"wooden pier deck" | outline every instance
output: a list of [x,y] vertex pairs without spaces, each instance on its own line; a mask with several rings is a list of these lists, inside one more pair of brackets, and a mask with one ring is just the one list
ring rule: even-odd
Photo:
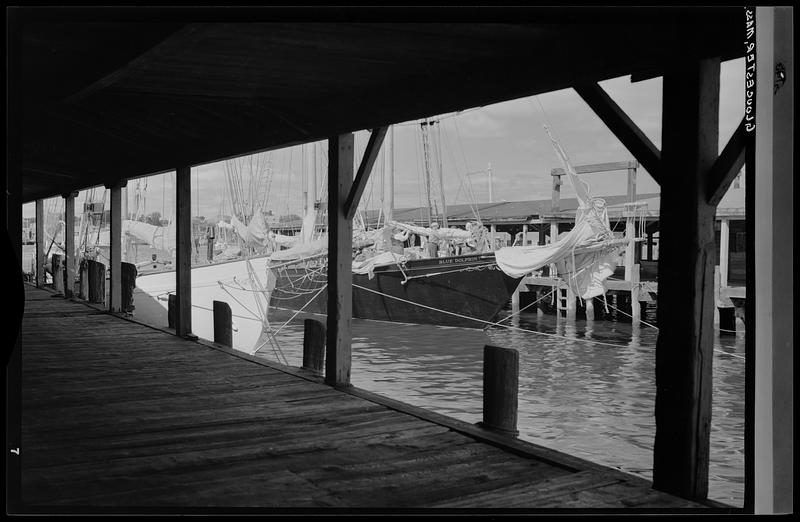
[[54,297],[50,292],[27,286],[22,334],[21,498],[27,512],[69,513],[91,511],[135,513],[148,510],[187,512],[234,508],[279,509],[311,508],[323,513],[354,509],[389,510],[420,509],[521,509],[532,512],[571,509],[660,512],[664,510],[715,511],[713,503],[694,503],[652,490],[648,481],[529,443],[486,432],[480,428],[354,388],[337,389],[302,371],[235,353],[209,343],[195,342],[104,312],[83,303]]

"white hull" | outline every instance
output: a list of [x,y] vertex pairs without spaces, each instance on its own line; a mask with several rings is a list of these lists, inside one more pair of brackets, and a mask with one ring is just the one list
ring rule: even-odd
[[[262,310],[267,302],[266,296],[249,290],[250,275],[246,260],[232,261],[194,267],[191,271],[192,303],[192,333],[203,339],[213,340],[213,301],[224,301],[230,306],[233,318],[233,342],[234,348],[250,353],[254,350],[261,334],[263,311],[259,310],[259,297]],[[168,310],[168,295],[175,292],[175,271],[168,271],[137,276],[136,287],[156,300],[164,310]],[[265,283],[268,258],[267,255],[250,259],[250,263],[261,284]],[[223,282],[224,288],[218,283]]]

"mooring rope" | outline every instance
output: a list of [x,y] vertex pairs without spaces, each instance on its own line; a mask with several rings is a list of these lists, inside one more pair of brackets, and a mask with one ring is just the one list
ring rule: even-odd
[[359,285],[353,284],[353,287],[413,305],[446,314],[485,324],[485,327],[496,326],[503,328],[542,335],[555,338],[562,339],[587,342],[602,345],[611,346],[617,348],[627,348],[627,345],[612,343],[607,343],[590,339],[574,338],[532,330],[502,324],[499,322],[492,322],[474,318],[453,312],[439,309],[386,294]]

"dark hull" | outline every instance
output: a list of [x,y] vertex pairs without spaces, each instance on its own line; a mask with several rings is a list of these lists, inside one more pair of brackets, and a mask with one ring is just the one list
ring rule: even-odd
[[[401,269],[395,265],[375,268],[373,279],[365,274],[353,274],[353,317],[365,319],[476,328],[481,328],[491,321],[509,300],[520,280],[507,276],[495,265],[493,253],[409,261]],[[282,269],[278,274],[277,284],[270,305],[281,308],[320,314],[326,314],[327,290],[323,288],[327,279],[324,270],[308,278],[306,269]]]

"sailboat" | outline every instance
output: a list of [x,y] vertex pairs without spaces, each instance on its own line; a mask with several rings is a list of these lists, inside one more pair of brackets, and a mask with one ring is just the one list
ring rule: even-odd
[[[428,228],[388,221],[386,226],[365,236],[374,245],[373,255],[361,260],[357,252],[353,264],[353,317],[395,322],[478,328],[487,326],[507,303],[523,277],[545,266],[555,264],[559,272],[580,298],[588,299],[605,293],[604,281],[613,273],[619,251],[625,247],[626,240],[615,239],[611,231],[604,199],[590,197],[588,184],[578,178],[562,148],[545,127],[580,202],[574,228],[558,240],[548,245],[515,246],[505,247],[493,252],[487,249],[485,228],[478,221],[467,231],[449,228],[443,215],[445,227],[440,229],[434,224]],[[320,314],[326,314],[327,300],[326,284],[327,278],[325,244],[321,243],[315,247],[297,251],[292,259],[289,252],[273,255],[269,262],[270,304],[275,307]],[[397,246],[397,242],[410,234],[425,236],[432,241],[445,239],[469,244],[478,251],[460,255],[440,255],[432,248],[426,256],[419,256],[416,250]]]

